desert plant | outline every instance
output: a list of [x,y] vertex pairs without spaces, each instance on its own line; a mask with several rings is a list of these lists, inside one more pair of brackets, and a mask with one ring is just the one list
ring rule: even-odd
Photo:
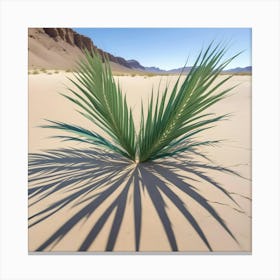
[[147,114],[144,116],[144,110],[142,104],[142,114],[140,131],[138,140],[139,146],[139,160],[142,162],[176,154],[187,150],[191,150],[193,146],[212,144],[210,141],[198,142],[194,142],[191,140],[193,136],[200,132],[210,128],[215,123],[224,118],[227,115],[217,116],[209,113],[203,114],[206,109],[222,99],[233,87],[220,91],[220,87],[232,77],[230,76],[225,78],[217,84],[212,86],[221,72],[237,55],[223,62],[221,60],[225,53],[225,49],[219,47],[219,45],[212,49],[210,45],[205,52],[201,51],[190,72],[184,80],[181,86],[179,86],[180,76],[177,80],[168,99],[168,88],[167,85],[161,98],[158,90],[156,100],[153,100],[153,93],[150,100]]
[[136,162],[144,162],[168,156],[172,156],[185,151],[191,151],[195,147],[203,145],[213,144],[213,141],[193,141],[193,136],[211,127],[228,115],[214,116],[210,113],[205,113],[205,110],[225,97],[232,88],[220,90],[222,86],[232,77],[228,76],[215,84],[216,80],[222,71],[238,54],[224,61],[225,49],[219,45],[213,46],[211,43],[205,51],[201,51],[189,73],[180,84],[182,73],[178,78],[168,98],[169,89],[167,85],[161,97],[159,90],[156,96],[152,95],[146,113],[142,105],[140,130],[137,136],[131,110],[127,105],[126,98],[122,93],[119,85],[115,82],[107,59],[102,64],[102,59],[98,53],[85,51],[85,57],[78,64],[78,70],[74,75],[76,80],[69,78],[74,88],[68,88],[70,95],[63,95],[73,102],[81,109],[80,113],[104,131],[107,136],[104,137],[90,130],[75,125],[52,121],[50,125],[43,126],[59,129],[73,134],[76,136],[55,136],[67,140],[72,140],[89,143],[118,153]]
[[[81,114],[104,131],[105,137],[87,128],[56,121],[44,126],[66,132],[66,135],[54,136],[62,139],[88,143],[94,145],[96,149],[63,149],[41,154],[30,154],[29,165],[29,197],[32,201],[28,207],[37,207],[39,202],[50,197],[54,199],[52,204],[43,204],[42,209],[35,211],[29,218],[31,228],[55,215],[62,209],[79,207],[73,215],[65,220],[44,242],[37,247],[37,251],[50,250],[77,225],[94,213],[98,207],[110,198],[110,202],[101,212],[100,216],[83,238],[78,251],[88,251],[109,218],[115,211],[105,250],[109,251],[113,250],[125,215],[127,201],[133,200],[133,213],[135,236],[135,250],[139,251],[140,247],[143,201],[148,194],[158,215],[172,251],[179,251],[179,247],[167,207],[168,203],[182,214],[208,250],[214,250],[204,228],[195,217],[193,208],[183,202],[184,195],[193,201],[215,221],[234,240],[239,244],[235,236],[219,213],[212,204],[218,203],[246,215],[234,197],[235,193],[230,192],[209,176],[206,171],[222,172],[231,175],[239,175],[228,168],[198,162],[197,157],[208,158],[199,152],[198,147],[215,143],[215,141],[196,141],[193,136],[208,129],[227,115],[215,116],[204,111],[225,97],[232,88],[220,89],[232,76],[223,76],[221,81],[216,80],[224,68],[235,56],[222,62],[225,51],[223,47],[210,45],[206,50],[201,52],[187,76],[180,75],[170,92],[167,85],[162,93],[152,94],[146,111],[142,104],[140,131],[136,133],[131,110],[128,106],[118,83],[114,79],[107,59],[102,64],[102,58],[96,53],[85,52],[85,58],[78,63],[78,70],[70,80],[69,94],[64,96],[79,107]],[[220,192],[228,199],[229,203],[213,201],[200,193],[199,185],[202,181],[214,190]],[[140,162],[152,161],[164,157],[170,157],[164,160],[145,164],[133,165],[131,161]],[[180,153],[180,158],[170,158]],[[178,171],[184,172],[186,176],[181,176]],[[178,196],[177,189],[183,194]],[[129,195],[129,188],[133,192]]]
[[119,85],[115,83],[108,61],[103,65],[101,57],[97,54],[91,54],[86,51],[85,56],[78,64],[79,70],[74,76],[76,80],[69,78],[72,84],[81,92],[69,88],[69,90],[74,96],[63,95],[82,109],[81,114],[98,126],[107,134],[109,140],[94,132],[77,126],[53,121],[51,125],[46,126],[75,133],[77,137],[60,136],[65,139],[80,141],[90,143],[113,151],[119,153],[128,158],[135,160],[136,151],[135,132],[131,109],[128,108],[126,100],[123,96]]

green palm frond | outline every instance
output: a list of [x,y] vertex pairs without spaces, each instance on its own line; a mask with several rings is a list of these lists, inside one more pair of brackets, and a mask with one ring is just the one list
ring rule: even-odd
[[212,141],[192,141],[195,135],[212,127],[219,121],[225,119],[227,115],[216,116],[204,111],[225,97],[232,88],[222,89],[222,87],[232,76],[227,76],[217,83],[217,79],[223,70],[238,54],[222,62],[226,49],[218,45],[214,47],[211,43],[208,48],[200,53],[189,73],[182,82],[182,73],[178,78],[170,93],[167,85],[161,95],[159,88],[156,97],[152,94],[146,113],[142,104],[140,129],[137,137],[131,110],[128,106],[120,88],[113,78],[108,59],[101,57],[98,53],[85,51],[85,57],[78,62],[78,68],[73,79],[69,79],[73,87],[68,87],[69,94],[64,96],[79,107],[79,111],[82,115],[100,128],[105,133],[104,137],[88,129],[60,122],[52,122],[44,127],[54,128],[69,133],[75,134],[75,136],[57,136],[62,139],[89,143],[101,148],[116,152],[134,161],[143,162],[174,155],[187,151],[191,151],[193,147],[212,144]]
[[[181,246],[177,239],[176,227],[173,227],[168,205],[179,211],[204,245],[205,249],[211,251],[215,249],[205,230],[205,225],[200,224],[196,216],[198,207],[203,211],[230,237],[239,244],[233,232],[212,204],[217,203],[238,212],[247,215],[241,208],[234,195],[208,175],[206,171],[222,172],[240,176],[235,171],[216,165],[197,162],[195,158],[200,157],[209,160],[206,156],[200,153],[199,148],[206,145],[215,145],[220,141],[200,140],[195,137],[213,127],[219,121],[225,119],[228,115],[216,115],[209,112],[208,108],[223,99],[233,89],[224,87],[231,76],[219,76],[223,70],[238,54],[224,61],[225,47],[210,45],[205,51],[201,51],[189,73],[184,79],[182,73],[170,91],[167,85],[162,93],[159,86],[157,94],[152,94],[146,110],[142,104],[140,130],[136,133],[131,110],[128,106],[119,85],[114,79],[107,58],[103,58],[97,53],[85,51],[85,56],[78,64],[77,72],[73,73],[74,78],[70,78],[69,94],[63,95],[78,107],[80,114],[105,133],[101,135],[94,131],[94,126],[85,128],[77,125],[51,120],[45,127],[58,130],[61,134],[54,137],[64,140],[90,144],[95,149],[64,149],[52,151],[42,154],[30,154],[29,165],[29,194],[31,213],[29,217],[29,228],[58,217],[68,209],[73,212],[50,234],[45,235],[46,239],[38,246],[37,251],[56,250],[55,246],[75,227],[81,223],[89,221],[78,251],[91,250],[99,235],[108,226],[108,237],[105,251],[111,251],[115,249],[126,215],[127,204],[132,205],[135,239],[135,251],[141,251],[145,199],[152,203],[170,247],[171,251],[179,251]],[[201,182],[208,185],[213,192],[218,192],[226,197],[224,202],[211,201],[207,196],[203,196],[199,188]],[[135,165],[130,161],[143,162],[164,158],[170,158],[151,163]],[[87,219],[97,211],[96,222],[92,224],[93,219]],[[191,209],[192,203],[186,206],[186,201],[194,202],[195,208]],[[54,201],[50,205],[44,201]],[[37,207],[42,200],[42,207]]]
[[87,143],[92,144],[100,148],[107,150],[116,152],[126,157],[128,157],[127,153],[122,150],[123,149],[118,148],[118,146],[114,145],[100,135],[89,130],[83,128],[79,126],[58,122],[48,120],[48,122],[52,123],[52,125],[46,125],[41,127],[57,129],[74,134],[77,137],[65,135],[53,136],[53,138],[59,138],[64,140],[65,141],[74,141]]
[[[143,162],[163,157],[169,155],[173,155],[188,150],[193,144],[190,144],[191,137],[202,131],[210,128],[217,122],[225,118],[228,115],[214,116],[202,113],[208,108],[222,99],[232,88],[221,90],[221,86],[225,84],[232,76],[226,77],[221,81],[214,85],[217,78],[222,71],[237,55],[223,62],[221,60],[225,53],[225,49],[218,46],[214,48],[210,45],[205,52],[200,53],[189,73],[179,87],[181,75],[177,80],[168,99],[168,87],[166,87],[161,98],[158,92],[156,99],[154,101],[153,94],[150,100],[147,113],[144,116],[144,110],[142,106],[142,113],[140,129],[138,138],[139,148],[139,161]],[[207,144],[204,142],[199,143],[195,143],[196,146]]]
[[[119,86],[114,80],[108,61],[105,58],[105,64],[102,63],[102,59],[99,54],[92,52],[85,51],[85,56],[78,64],[78,68],[76,73],[74,73],[75,79],[70,80],[75,89],[68,88],[70,95],[63,95],[80,108],[80,113],[104,131],[109,139],[106,139],[96,133],[91,132],[82,128],[60,123],[56,123],[48,126],[52,128],[62,129],[75,134],[79,137],[82,136],[83,140],[89,141],[97,146],[101,145],[106,148],[120,153],[128,158],[134,160],[136,148],[135,137],[135,129],[131,109],[128,109],[126,98],[123,96]],[[76,137],[72,138],[74,141]]]

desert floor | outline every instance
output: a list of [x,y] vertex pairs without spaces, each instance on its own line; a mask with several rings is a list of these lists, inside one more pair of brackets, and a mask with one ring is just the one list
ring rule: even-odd
[[[232,113],[230,119],[222,122],[211,130],[202,133],[201,138],[209,140],[225,140],[216,147],[203,148],[203,152],[217,165],[233,169],[245,178],[224,172],[220,172],[207,168],[199,175],[192,173],[192,166],[188,164],[188,158],[181,157],[173,162],[166,159],[157,166],[147,165],[135,175],[135,166],[129,163],[114,164],[108,159],[101,160],[102,164],[93,156],[92,163],[94,167],[89,167],[90,161],[86,160],[86,165],[79,169],[80,174],[71,172],[71,157],[60,162],[58,166],[52,169],[42,168],[35,177],[30,176],[29,189],[45,190],[29,198],[29,242],[29,251],[41,250],[50,251],[75,251],[79,250],[100,251],[109,250],[134,252],[136,248],[140,251],[163,252],[174,250],[189,252],[208,252],[209,248],[206,243],[216,252],[251,252],[251,89],[251,76],[234,76],[224,87],[229,87],[239,84],[225,99],[208,110],[217,114]],[[90,148],[74,142],[63,142],[49,136],[57,135],[59,131],[39,127],[46,124],[45,119],[60,121],[81,125],[101,133],[100,129],[96,128],[79,114],[73,104],[58,93],[67,93],[66,85],[71,85],[67,77],[72,77],[70,73],[61,72],[50,75],[43,73],[29,76],[29,153],[42,153],[50,150],[72,148],[79,150]],[[152,86],[156,90],[160,80],[162,88],[167,80],[174,84],[175,76],[164,77],[121,76],[116,78],[120,83],[134,114],[135,122],[139,124],[140,105],[141,99],[146,100],[151,94]],[[99,206],[94,206],[102,195],[102,190],[107,190],[113,185],[118,186]],[[141,216],[135,209],[135,199],[136,191],[141,199],[141,207],[137,203]],[[193,161],[205,164],[206,159],[194,156]],[[92,188],[78,196],[77,190],[82,190],[91,184]],[[216,183],[223,187],[235,202],[219,189]],[[188,189],[189,195],[182,191],[184,187]],[[168,196],[168,190],[172,190],[173,196]],[[95,184],[99,184],[99,188],[93,191]],[[39,175],[40,180],[31,180]],[[81,173],[86,178],[81,177],[75,181]],[[40,165],[44,167],[46,163],[41,161]],[[56,164],[54,159],[49,165]],[[105,166],[108,160],[108,172]],[[180,161],[185,168],[180,168]],[[115,167],[116,174],[111,173]],[[135,227],[135,218],[138,222]],[[103,176],[98,175],[102,171]]]

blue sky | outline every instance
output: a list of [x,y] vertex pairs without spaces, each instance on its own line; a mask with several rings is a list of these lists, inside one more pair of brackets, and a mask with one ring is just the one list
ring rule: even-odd
[[211,41],[219,42],[223,42],[229,45],[229,49],[225,58],[229,57],[241,51],[245,51],[229,65],[227,69],[231,68],[251,66],[251,28],[72,28],[77,32],[91,38],[94,44],[99,48],[116,56],[120,56],[126,59],[134,59],[138,61],[144,66],[155,66],[167,70],[182,67],[186,62],[189,56],[188,66],[192,65],[196,56],[202,47],[206,47]]

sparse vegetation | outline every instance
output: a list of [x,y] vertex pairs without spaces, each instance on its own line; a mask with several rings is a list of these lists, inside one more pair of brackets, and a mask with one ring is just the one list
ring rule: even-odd
[[[113,76],[129,76],[133,77],[138,76],[142,76],[147,78],[147,77],[164,76],[178,76],[178,73],[159,73],[138,71],[132,72],[133,71],[127,72],[114,72],[113,70]],[[184,73],[182,76],[183,76],[186,74]]]
[[39,71],[37,70],[33,70],[32,74],[35,75],[35,74],[39,74]]
[[250,72],[224,72],[220,74],[222,75],[226,75],[241,76],[250,76],[253,74]]
[[127,74],[126,73],[114,72],[113,75],[116,76],[127,76]]

